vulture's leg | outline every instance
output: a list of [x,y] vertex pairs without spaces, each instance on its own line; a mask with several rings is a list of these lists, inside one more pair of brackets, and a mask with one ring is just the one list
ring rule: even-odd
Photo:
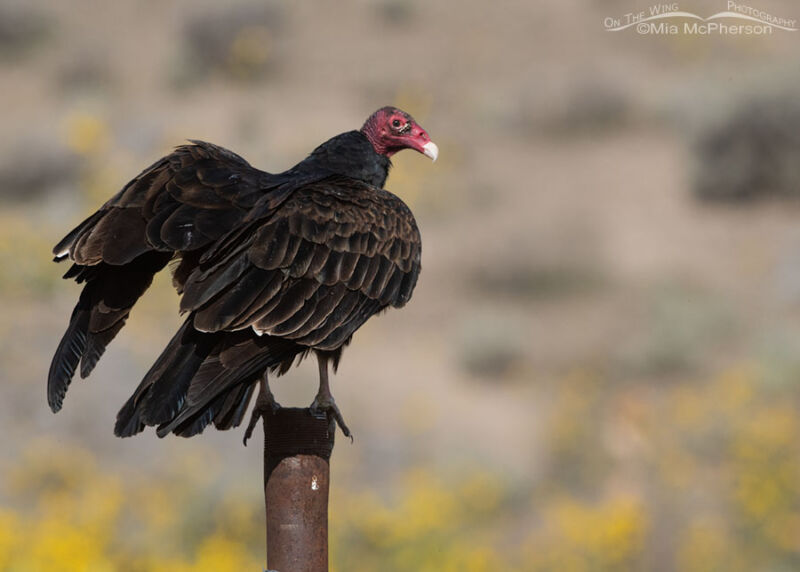
[[243,439],[245,447],[259,419],[268,413],[272,414],[278,410],[280,406],[275,399],[269,387],[268,380],[268,372],[265,370],[259,382],[259,392],[254,407],[252,411],[250,420]]
[[330,390],[328,371],[328,357],[317,353],[320,380],[318,392],[310,407],[312,414],[320,412],[325,412],[335,420],[344,435],[352,440],[352,435],[344,420],[342,415],[335,402]]

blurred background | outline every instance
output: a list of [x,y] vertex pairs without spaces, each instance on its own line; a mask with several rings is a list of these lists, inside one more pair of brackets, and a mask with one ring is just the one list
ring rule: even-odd
[[[372,320],[356,335],[334,380],[334,394],[355,436],[354,444],[340,438],[332,459],[331,556],[333,570],[495,571],[500,570],[791,570],[800,567],[800,74],[800,31],[758,36],[670,36],[604,31],[603,19],[649,8],[640,0],[582,0],[502,3],[406,0],[312,3],[178,1],[60,2],[0,0],[0,291],[0,570],[259,570],[264,561],[261,439],[242,448],[242,429],[158,440],[152,431],[124,441],[112,436],[115,415],[180,323],[168,275],[159,278],[89,380],[75,380],[60,415],[51,414],[45,400],[46,369],[80,291],[51,260],[50,247],[143,168],[189,137],[228,146],[262,169],[281,172],[333,134],[356,128],[378,107],[393,103],[414,115],[441,148],[437,164],[411,152],[399,154],[387,186],[412,206],[424,236],[423,273],[410,306]],[[283,405],[306,406],[316,392],[316,366],[306,363],[272,384]],[[800,6],[791,1],[760,0],[752,5],[781,18],[800,19]],[[679,8],[705,16],[727,9],[721,0],[693,0]]]

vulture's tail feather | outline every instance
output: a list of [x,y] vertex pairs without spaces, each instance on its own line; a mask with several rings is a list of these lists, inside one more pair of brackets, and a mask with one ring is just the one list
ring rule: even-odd
[[194,314],[191,314],[164,350],[131,397],[119,412],[114,433],[121,437],[131,436],[143,430],[147,426],[157,426],[157,433],[161,438],[171,432],[186,437],[200,433],[211,422],[219,429],[229,429],[241,424],[257,382],[267,369],[278,369],[306,349],[288,340],[256,335],[253,331],[207,333],[194,329]]
[[206,339],[213,338],[215,334],[207,334],[193,330],[193,316],[189,316],[165,348],[162,353],[147,373],[133,394],[124,405],[118,414],[114,432],[119,437],[131,436],[141,431],[148,425],[161,422],[162,418],[171,419],[182,406],[189,383],[197,370],[210,352],[214,342],[209,343]]

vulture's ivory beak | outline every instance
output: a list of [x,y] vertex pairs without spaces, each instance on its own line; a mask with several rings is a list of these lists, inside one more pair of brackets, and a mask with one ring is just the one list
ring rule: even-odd
[[427,157],[431,158],[434,163],[437,160],[439,151],[437,145],[431,141],[423,145],[423,152]]

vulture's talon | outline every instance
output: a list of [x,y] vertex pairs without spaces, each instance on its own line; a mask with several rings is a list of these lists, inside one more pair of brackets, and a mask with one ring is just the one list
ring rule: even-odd
[[260,392],[252,411],[250,419],[243,438],[243,444],[246,446],[259,420],[263,418],[268,414],[274,415],[281,407],[279,403],[274,398],[270,392],[266,398],[262,392]]
[[251,436],[256,424],[259,417],[256,416],[255,412],[253,412],[243,437],[243,444],[246,448],[247,443]]
[[350,439],[352,444],[354,440],[352,433],[346,423],[338,407],[332,397],[325,399],[318,395],[309,408],[312,415],[318,417],[325,415],[330,420],[329,433],[336,430],[334,424],[338,425],[343,434]]

